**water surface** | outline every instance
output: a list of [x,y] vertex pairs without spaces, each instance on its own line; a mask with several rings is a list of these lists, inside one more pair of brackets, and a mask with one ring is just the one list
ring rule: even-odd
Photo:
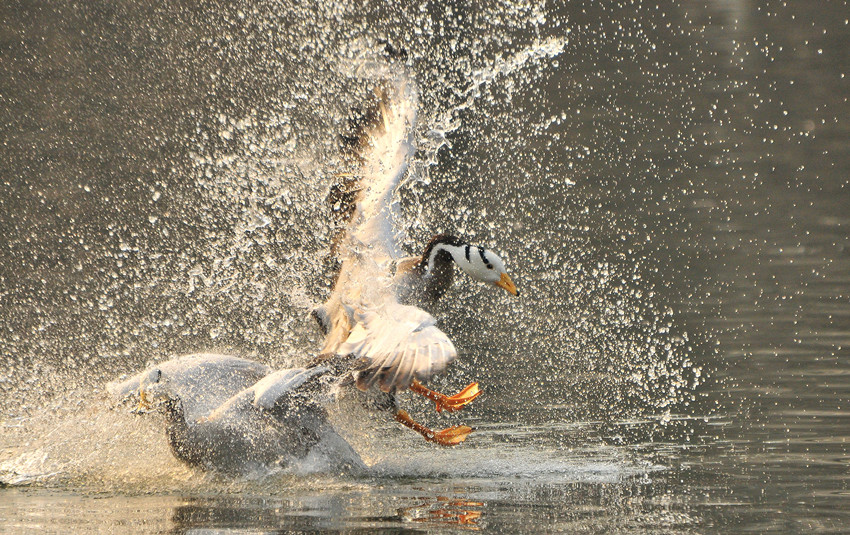
[[[360,3],[291,7],[263,1],[241,6],[171,2],[98,4],[14,2],[0,6],[0,314],[0,423],[1,531],[139,532],[489,529],[513,532],[838,533],[850,525],[848,434],[850,423],[850,8],[845,1],[725,2],[571,2],[564,6],[440,3],[389,9]],[[399,191],[408,251],[417,252],[435,232],[454,232],[501,252],[523,296],[519,300],[461,280],[433,312],[462,355],[435,387],[453,391],[476,379],[486,394],[457,416],[437,417],[419,399],[402,399],[412,413],[435,427],[463,422],[478,427],[465,444],[451,451],[430,447],[388,421],[350,437],[373,469],[366,477],[298,472],[230,479],[181,467],[167,449],[161,423],[111,410],[101,389],[104,382],[175,354],[205,350],[235,353],[280,366],[306,361],[321,341],[306,312],[329,294],[327,255],[331,230],[324,198],[339,162],[337,136],[371,89],[362,61],[383,57],[387,38],[408,57],[389,61],[411,73],[422,89],[417,176]]]

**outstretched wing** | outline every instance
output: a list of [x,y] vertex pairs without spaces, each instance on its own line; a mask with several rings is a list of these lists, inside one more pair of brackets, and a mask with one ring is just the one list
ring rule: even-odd
[[256,383],[252,388],[254,394],[253,403],[256,407],[267,410],[271,410],[277,405],[281,404],[283,400],[299,392],[300,388],[308,381],[327,372],[329,368],[318,366],[310,368],[302,368],[284,369],[273,372]]
[[267,375],[252,385],[235,394],[210,413],[206,420],[223,422],[234,427],[254,425],[243,422],[253,412],[244,410],[249,404],[260,411],[268,413],[279,419],[293,419],[301,425],[307,425],[303,418],[312,416],[320,419],[324,417],[324,410],[312,396],[317,393],[310,380],[321,376],[329,370],[325,367],[318,366],[310,368],[294,368],[277,370]]
[[446,335],[435,325],[436,321],[430,314],[416,307],[392,303],[383,307],[358,314],[358,322],[344,343],[340,345],[337,354],[344,355],[353,354],[362,361],[362,368],[356,375],[357,387],[364,391],[377,383],[384,392],[409,388],[414,378],[425,382],[432,376],[442,372],[457,356],[455,347]]

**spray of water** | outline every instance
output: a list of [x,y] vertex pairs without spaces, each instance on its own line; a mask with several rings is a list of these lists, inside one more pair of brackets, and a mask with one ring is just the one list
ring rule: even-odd
[[[396,191],[406,249],[416,254],[435,232],[452,232],[501,252],[523,294],[535,298],[509,301],[478,286],[458,284],[434,312],[461,352],[459,363],[437,386],[451,388],[478,379],[487,391],[480,407],[471,407],[469,419],[513,426],[604,418],[665,417],[688,411],[706,374],[694,357],[706,342],[682,322],[657,290],[667,277],[647,246],[664,238],[646,233],[675,199],[657,199],[652,184],[682,172],[675,155],[694,142],[688,133],[688,102],[658,102],[658,116],[640,116],[616,99],[626,90],[651,103],[659,98],[628,65],[629,56],[651,54],[659,43],[635,28],[654,19],[623,22],[588,5],[587,19],[569,20],[556,10],[530,4],[507,9],[500,3],[487,3],[474,13],[450,13],[436,4],[388,16],[343,3],[302,8],[261,1],[249,9],[221,5],[202,14],[187,8],[164,13],[189,30],[163,56],[185,97],[174,105],[161,95],[148,104],[162,119],[151,128],[149,151],[133,155],[132,170],[117,175],[131,191],[67,177],[38,189],[44,201],[66,194],[65,219],[40,223],[22,199],[21,222],[4,257],[3,317],[11,318],[0,335],[4,366],[0,373],[0,470],[6,483],[74,481],[134,488],[200,488],[216,478],[185,470],[169,455],[159,423],[111,410],[100,388],[108,380],[177,354],[205,350],[250,356],[275,367],[304,363],[320,344],[320,335],[306,315],[312,305],[325,301],[332,287],[327,259],[333,227],[325,197],[335,174],[342,171],[337,137],[350,115],[368,97],[381,68],[409,68],[422,94],[416,157],[407,180]],[[374,465],[395,475],[411,471],[387,458],[392,448],[414,448],[418,466],[439,466],[443,458],[407,442],[392,424],[377,423],[382,436],[348,434]],[[635,31],[627,46],[591,79],[571,75],[597,41]],[[486,457],[479,469],[497,472],[517,461]],[[612,97],[600,103],[590,88],[609,83]],[[624,191],[617,182],[625,174],[645,189]],[[685,73],[666,73],[670,84],[694,83]],[[634,219],[624,219],[622,205],[635,205]],[[387,36],[405,55],[388,53]]]

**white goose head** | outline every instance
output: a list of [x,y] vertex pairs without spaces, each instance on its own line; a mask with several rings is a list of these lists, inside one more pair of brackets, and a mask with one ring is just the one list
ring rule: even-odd
[[153,369],[145,376],[140,380],[139,393],[140,400],[139,407],[140,410],[150,410],[158,408],[165,402],[176,400],[170,389],[170,382],[160,369]]
[[475,280],[493,284],[507,291],[513,295],[517,296],[518,292],[515,285],[507,273],[504,263],[500,257],[491,251],[479,246],[473,246],[453,236],[441,235],[434,237],[426,250],[423,260],[427,261],[427,273],[433,272],[435,263],[439,254],[444,251],[451,255],[452,260],[466,273]]

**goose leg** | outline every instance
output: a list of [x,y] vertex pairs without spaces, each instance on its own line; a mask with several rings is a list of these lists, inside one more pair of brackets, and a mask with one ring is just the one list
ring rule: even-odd
[[458,411],[480,395],[480,391],[477,383],[472,383],[458,393],[452,396],[447,396],[438,392],[429,389],[414,379],[410,387],[411,390],[435,402],[437,412],[445,411],[450,412]]
[[427,441],[436,443],[445,446],[454,446],[464,441],[473,430],[471,427],[463,425],[455,426],[439,431],[434,431],[413,420],[407,412],[403,410],[399,410],[394,417],[397,421],[421,434]]

